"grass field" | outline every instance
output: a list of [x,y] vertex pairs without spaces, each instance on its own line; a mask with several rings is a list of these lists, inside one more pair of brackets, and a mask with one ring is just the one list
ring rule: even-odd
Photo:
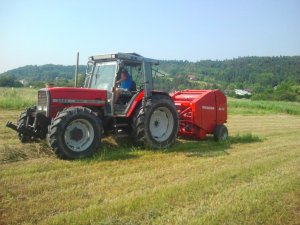
[[[231,139],[225,143],[216,143],[210,138],[202,142],[179,140],[172,149],[157,151],[135,148],[125,141],[116,141],[111,138],[104,140],[102,151],[92,158],[74,161],[62,161],[52,155],[45,143],[37,143],[21,145],[18,141],[14,132],[4,127],[6,120],[16,120],[19,112],[15,110],[0,109],[0,171],[0,224],[200,224],[300,224],[300,116],[267,109],[254,115],[249,102],[237,103],[230,99],[229,117],[228,124]],[[248,106],[234,107],[234,104],[243,104]],[[292,107],[297,109],[297,105]]]
[[21,110],[36,103],[37,97],[37,91],[36,89],[22,88],[0,88],[0,109],[21,109]]
[[228,101],[229,114],[243,114],[247,115],[251,114],[255,115],[259,114],[282,113],[293,115],[300,115],[300,103],[298,102],[291,102],[269,101],[256,101],[258,100],[253,101],[246,99],[239,99],[229,98]]

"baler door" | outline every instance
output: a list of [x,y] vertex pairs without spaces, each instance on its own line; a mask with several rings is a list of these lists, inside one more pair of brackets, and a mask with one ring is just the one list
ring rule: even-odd
[[197,102],[197,106],[196,111],[199,112],[197,111],[201,112],[201,127],[207,132],[212,132],[215,126],[216,118],[215,96],[213,92],[208,92]]
[[227,101],[226,96],[219,90],[215,92],[216,104],[217,123],[218,124],[222,124],[226,123],[227,119]]

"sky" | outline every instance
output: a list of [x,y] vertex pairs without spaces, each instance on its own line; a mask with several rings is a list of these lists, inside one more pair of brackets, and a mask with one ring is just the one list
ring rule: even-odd
[[150,58],[161,59],[174,59],[196,61],[204,59],[228,59],[246,56],[261,56],[300,55],[300,0],[209,0],[133,0],[129,1],[121,0],[106,1],[98,0],[73,1],[69,0],[0,0],[0,73],[20,66],[31,65],[53,64],[74,65],[76,61],[76,53],[80,52],[80,64],[85,64],[89,56],[102,53],[123,52],[135,52]]

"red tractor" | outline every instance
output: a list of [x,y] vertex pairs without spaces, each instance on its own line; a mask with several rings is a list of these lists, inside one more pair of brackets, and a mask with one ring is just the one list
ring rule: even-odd
[[[57,156],[61,158],[72,159],[91,156],[94,152],[98,150],[103,136],[109,134],[129,134],[135,142],[145,144],[153,149],[166,148],[174,143],[178,134],[184,137],[204,138],[207,133],[214,133],[216,140],[226,139],[228,135],[227,128],[223,125],[227,118],[226,97],[218,90],[202,93],[190,91],[173,93],[170,97],[169,93],[153,90],[153,65],[158,65],[158,60],[146,58],[134,53],[119,53],[115,54],[97,55],[90,57],[86,69],[86,76],[83,88],[56,87],[39,89],[37,105],[29,108],[20,115],[17,126],[8,121],[7,126],[17,131],[21,142],[28,142],[47,138],[49,145]],[[119,80],[122,69],[127,70],[132,76],[135,82],[129,93],[120,97],[115,104],[115,91],[117,87],[116,81]],[[203,123],[209,123],[209,125],[201,127]],[[214,116],[206,117],[209,113]],[[208,121],[202,121],[207,117]]]

